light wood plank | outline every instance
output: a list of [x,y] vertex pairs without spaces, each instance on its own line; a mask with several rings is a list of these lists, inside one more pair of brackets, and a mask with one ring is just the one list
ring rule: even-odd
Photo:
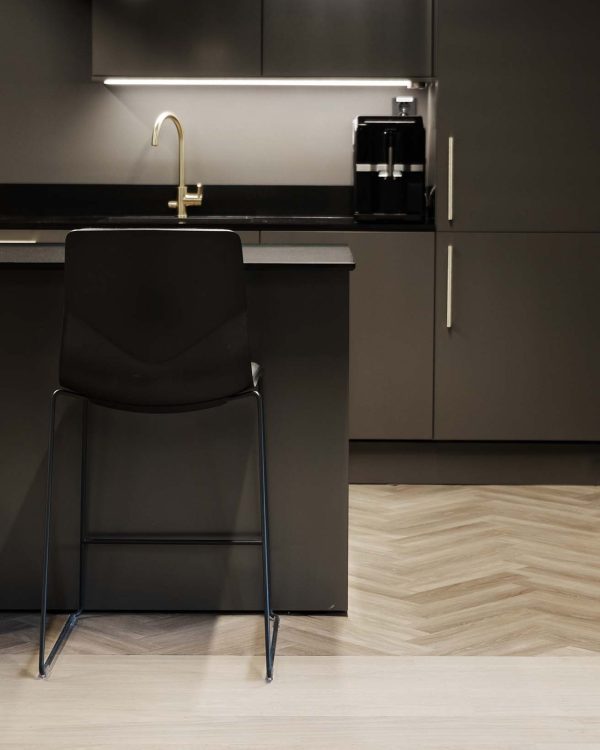
[[262,661],[259,657],[146,656],[63,656],[57,672],[46,682],[33,679],[32,661],[25,656],[0,656],[0,706],[2,713],[0,748],[160,748],[164,750],[188,748],[310,748],[333,750],[352,748],[403,748],[414,750],[567,749],[600,747],[600,660],[573,658],[529,658],[299,657],[280,657],[275,681],[268,686],[262,679]]

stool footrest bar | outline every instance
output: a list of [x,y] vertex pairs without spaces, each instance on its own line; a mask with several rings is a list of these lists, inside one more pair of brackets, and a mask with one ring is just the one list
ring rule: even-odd
[[96,535],[84,537],[83,544],[135,544],[158,545],[177,545],[181,544],[196,545],[261,545],[262,541],[260,537],[236,537],[214,536],[147,536],[125,535]]

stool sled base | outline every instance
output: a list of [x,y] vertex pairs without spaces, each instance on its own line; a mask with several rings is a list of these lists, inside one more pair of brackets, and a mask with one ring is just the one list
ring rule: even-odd
[[[87,464],[87,416],[89,399],[84,395],[63,387],[56,389],[51,396],[46,513],[44,539],[41,615],[39,645],[39,678],[48,678],[56,659],[76,626],[85,606],[86,564],[87,547],[91,544],[137,544],[260,545],[262,549],[262,562],[264,605],[264,628],[266,671],[266,682],[272,682],[273,670],[279,623],[279,616],[273,613],[271,606],[269,526],[265,446],[265,429],[263,399],[256,377],[253,388],[210,402],[186,405],[178,410],[190,411],[218,406],[233,400],[253,397],[257,406],[258,438],[258,462],[261,526],[260,535],[252,537],[192,537],[178,538],[174,536],[128,536],[120,534],[89,535],[87,525],[86,480]],[[79,586],[77,610],[69,615],[55,643],[46,658],[46,641],[50,544],[52,510],[56,404],[60,396],[82,400],[81,462],[80,498],[81,502],[80,521]],[[118,404],[111,407],[119,408]]]

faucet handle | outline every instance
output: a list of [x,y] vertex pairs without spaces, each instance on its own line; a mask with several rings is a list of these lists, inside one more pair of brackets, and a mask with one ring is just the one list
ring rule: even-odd
[[197,183],[195,192],[187,192],[184,199],[187,203],[188,202],[193,205],[201,205],[203,198],[203,186],[201,183]]
[[171,209],[177,209],[178,207],[178,202],[176,201],[168,201],[168,207]]

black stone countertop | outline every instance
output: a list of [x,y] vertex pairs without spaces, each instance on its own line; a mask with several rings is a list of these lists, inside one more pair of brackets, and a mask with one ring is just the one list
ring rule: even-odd
[[178,219],[166,203],[175,198],[175,186],[126,185],[0,184],[0,229],[72,229],[85,227],[190,226],[257,229],[357,231],[434,231],[433,222],[419,223],[383,220],[376,222],[355,221],[352,214],[352,186],[205,186],[203,206],[189,209],[189,217],[184,220]]

